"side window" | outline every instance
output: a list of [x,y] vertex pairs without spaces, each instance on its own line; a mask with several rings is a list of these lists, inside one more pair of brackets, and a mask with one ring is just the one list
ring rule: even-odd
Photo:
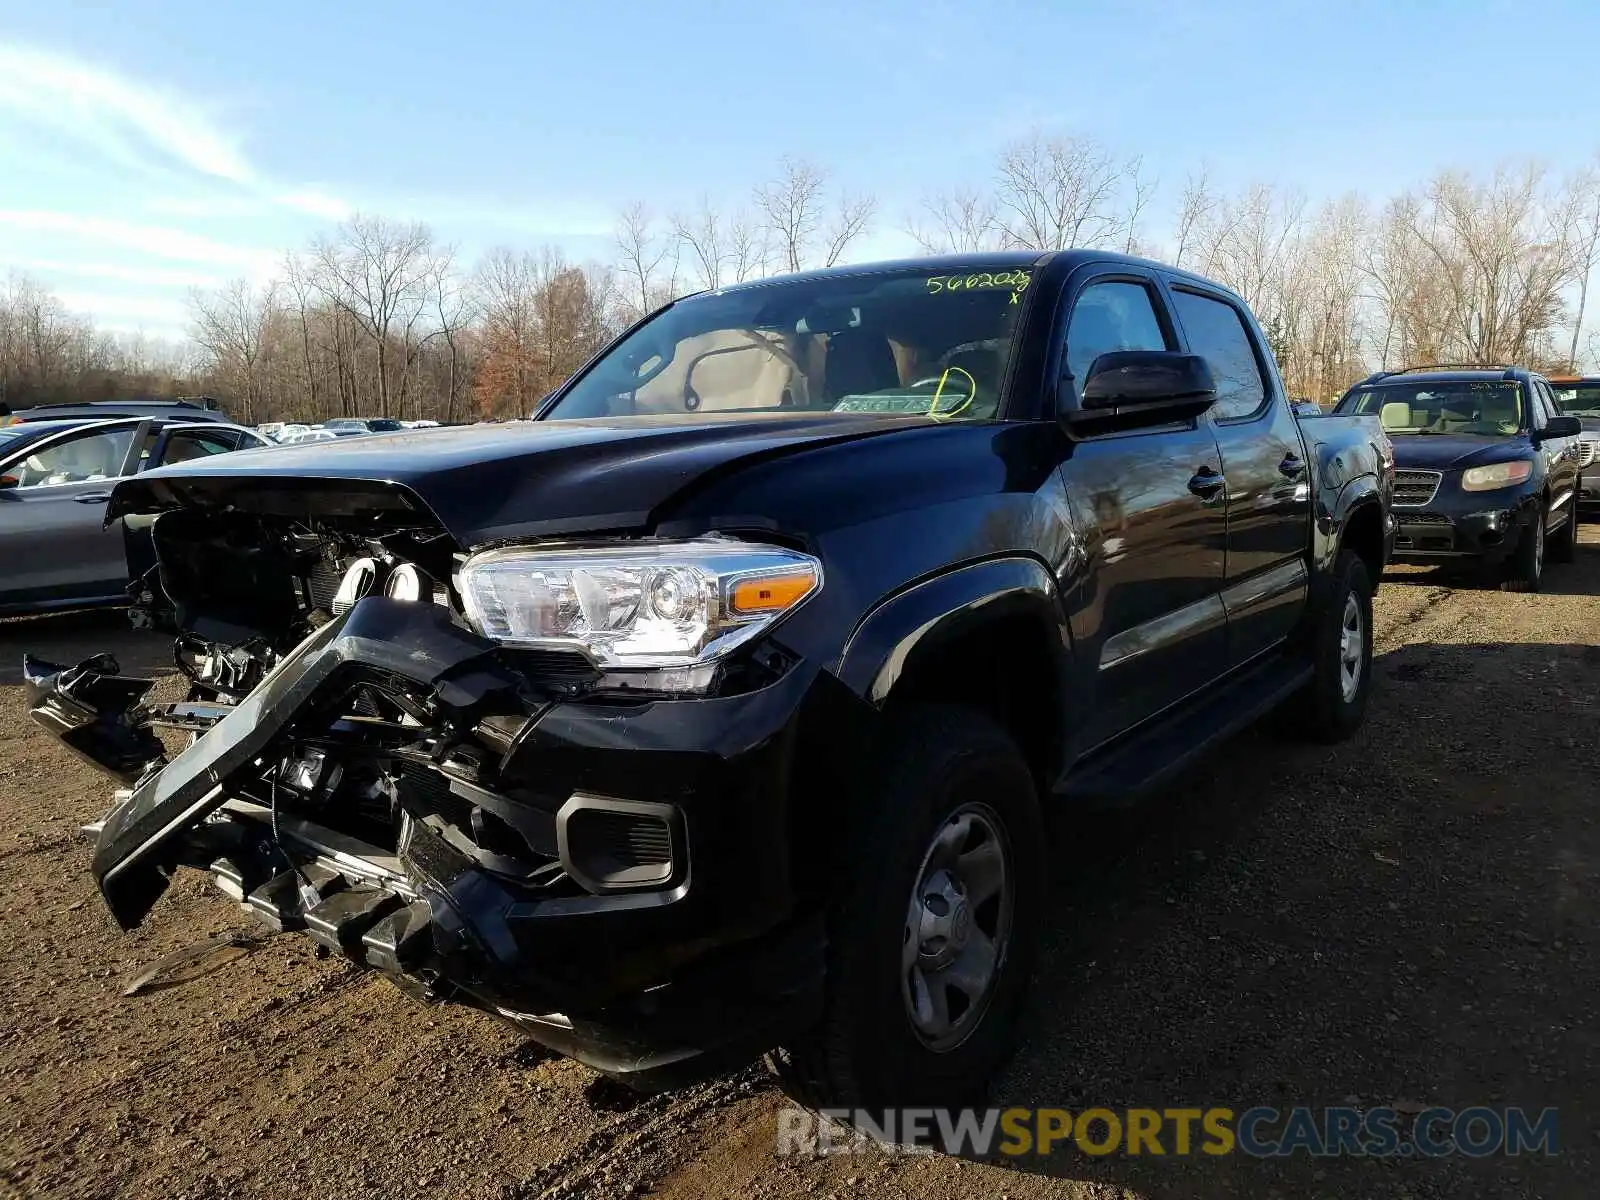
[[1189,344],[1190,351],[1207,359],[1214,377],[1218,400],[1211,411],[1215,420],[1226,420],[1252,416],[1264,406],[1268,394],[1252,339],[1238,310],[1230,303],[1195,293],[1173,289],[1173,302]]
[[1535,380],[1535,386],[1540,398],[1540,416],[1537,424],[1541,427],[1554,417],[1562,414],[1562,408],[1546,381],[1542,380]]
[[111,431],[74,436],[54,443],[23,459],[12,471],[19,480],[18,486],[25,488],[104,480],[116,477],[120,472],[134,432],[131,427]]
[[162,465],[187,461],[232,451],[235,447],[226,435],[185,431],[172,434],[169,438],[162,461]]
[[1171,348],[1157,315],[1149,288],[1141,284],[1123,280],[1089,284],[1078,296],[1066,332],[1066,368],[1080,391],[1089,369],[1099,355],[1109,352],[1127,350],[1163,350]]

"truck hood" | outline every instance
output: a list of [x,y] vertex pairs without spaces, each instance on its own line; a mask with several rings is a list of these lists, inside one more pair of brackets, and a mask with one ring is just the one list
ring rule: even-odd
[[801,450],[934,424],[925,417],[870,414],[777,412],[626,417],[445,427],[244,451],[157,469],[123,481],[112,494],[107,519],[179,507],[224,507],[289,516],[355,516],[395,513],[430,514],[464,550],[517,538],[648,528],[657,509],[687,487],[723,469]]
[[1531,452],[1531,441],[1525,436],[1498,436],[1445,434],[1391,435],[1397,468],[1404,469],[1457,470],[1487,464],[1527,458]]

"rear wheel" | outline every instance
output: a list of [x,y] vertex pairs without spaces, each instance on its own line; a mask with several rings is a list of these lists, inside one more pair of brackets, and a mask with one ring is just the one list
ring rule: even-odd
[[982,713],[933,705],[913,707],[891,718],[891,732],[870,782],[854,802],[847,874],[830,917],[828,975],[823,1018],[814,1030],[768,1058],[794,1098],[814,1106],[957,1106],[978,1101],[1012,1049],[1012,1030],[1031,969],[1043,899],[1043,830],[1033,776],[1012,738]]
[[1540,590],[1546,551],[1545,511],[1542,501],[1524,532],[1508,564],[1502,586],[1506,590],[1532,593]]
[[1314,673],[1311,682],[1294,698],[1277,723],[1280,730],[1296,737],[1331,743],[1350,737],[1363,722],[1368,704],[1372,674],[1372,585],[1366,565],[1358,555],[1348,549],[1341,551],[1334,565],[1334,576],[1324,608],[1317,616],[1309,637]]

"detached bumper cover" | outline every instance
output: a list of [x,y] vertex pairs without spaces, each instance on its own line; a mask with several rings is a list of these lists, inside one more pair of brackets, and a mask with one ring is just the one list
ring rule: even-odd
[[[818,1012],[824,948],[820,918],[797,903],[790,856],[793,844],[790,784],[798,727],[815,708],[845,703],[832,680],[803,665],[767,687],[735,696],[601,704],[543,699],[499,646],[456,624],[442,607],[372,597],[307,637],[245,698],[164,767],[158,758],[100,825],[92,871],[119,926],[131,930],[149,913],[178,865],[210,869],[218,885],[277,927],[302,929],[333,951],[512,1019],[550,1047],[637,1084],[688,1077],[769,1047]],[[682,866],[661,889],[611,894],[548,895],[488,869],[426,821],[408,821],[396,852],[338,843],[329,831],[282,813],[273,835],[266,810],[239,798],[236,782],[257,776],[347,670],[410,680],[427,693],[440,725],[512,713],[524,724],[498,768],[502,790],[563,800],[585,794],[674,808],[681,824]],[[68,673],[35,671],[34,717],[65,738],[62,722],[46,719]],[[108,710],[149,685],[129,681],[104,693]],[[282,871],[284,854],[299,862],[295,875]],[[85,706],[82,728],[101,719]]]
[[203,736],[141,784],[106,816],[91,869],[109,909],[124,930],[136,927],[164,891],[170,870],[181,858],[175,851],[180,837],[227,801],[227,779],[264,753],[307,700],[343,666],[360,663],[437,686],[442,701],[455,707],[468,707],[494,688],[516,695],[517,679],[493,661],[494,644],[454,625],[444,610],[431,606],[368,600],[319,629],[292,651],[258,687]]

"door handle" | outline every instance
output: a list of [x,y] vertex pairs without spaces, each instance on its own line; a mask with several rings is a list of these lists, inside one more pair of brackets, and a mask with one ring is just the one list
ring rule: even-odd
[[1305,463],[1297,454],[1291,451],[1279,462],[1278,469],[1281,474],[1288,478],[1293,479],[1300,477],[1305,471]]
[[1223,493],[1225,485],[1225,477],[1208,466],[1199,471],[1188,481],[1188,487],[1191,492],[1209,503],[1220,497]]
[[109,501],[111,494],[110,492],[97,492],[73,497],[74,502],[82,504],[101,503]]

